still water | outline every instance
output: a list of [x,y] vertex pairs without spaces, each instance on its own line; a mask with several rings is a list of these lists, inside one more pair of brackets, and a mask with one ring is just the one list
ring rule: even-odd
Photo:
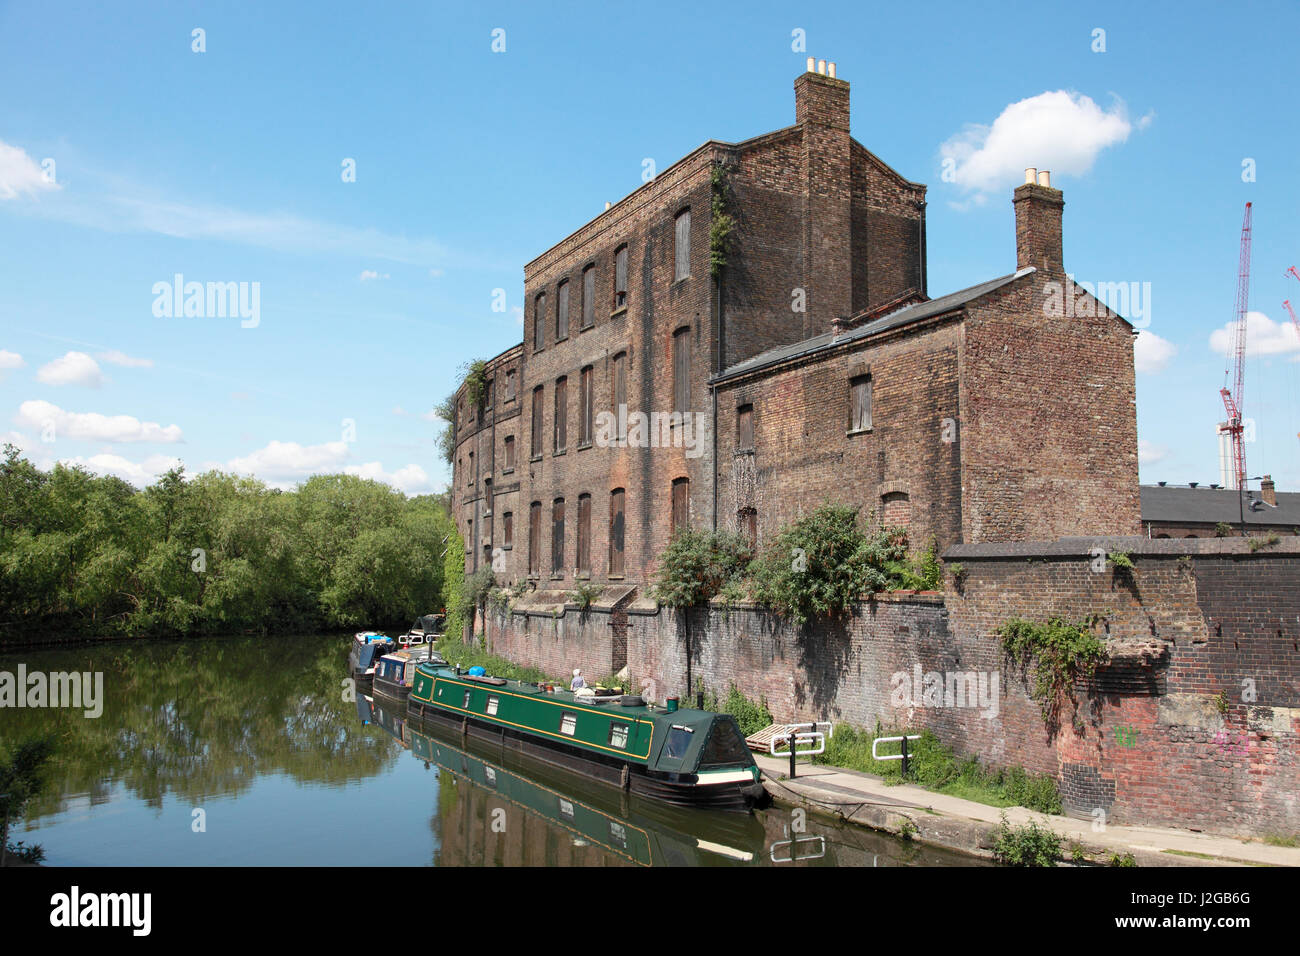
[[334,635],[98,645],[0,654],[0,671],[103,673],[102,714],[87,718],[83,708],[0,708],[0,750],[43,729],[58,732],[58,756],[47,791],[10,838],[44,846],[47,865],[213,865],[572,866],[735,865],[818,866],[981,865],[979,861],[808,817],[805,831],[790,837],[790,810],[775,807],[749,816],[669,809],[471,741],[405,720],[405,707],[347,690],[347,637]]

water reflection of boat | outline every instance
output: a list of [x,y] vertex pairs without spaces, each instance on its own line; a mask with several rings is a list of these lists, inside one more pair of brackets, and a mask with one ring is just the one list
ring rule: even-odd
[[547,691],[534,684],[486,676],[462,675],[458,670],[420,664],[408,702],[408,714],[424,721],[439,721],[459,728],[463,736],[489,740],[626,791],[679,806],[744,812],[767,802],[759,771],[733,716],[702,711],[648,706],[638,697],[595,698],[559,690]]
[[[458,746],[441,728],[418,730],[406,723],[403,739],[415,757],[438,766],[441,772],[471,784],[571,834],[575,846],[591,844],[636,865],[700,866],[753,861],[753,852],[742,847],[762,844],[763,829],[752,817],[729,814],[691,812],[655,804],[662,812],[657,816],[645,813],[643,807],[624,807],[616,791],[575,793],[577,778],[548,770],[520,766],[524,761],[515,753],[492,760],[482,752],[494,748],[476,741]],[[490,814],[483,813],[483,826],[490,824]],[[738,846],[722,842],[734,839]]]
[[349,664],[352,678],[358,682],[369,682],[373,680],[377,659],[396,649],[396,641],[378,632],[366,631],[354,635],[349,656]]

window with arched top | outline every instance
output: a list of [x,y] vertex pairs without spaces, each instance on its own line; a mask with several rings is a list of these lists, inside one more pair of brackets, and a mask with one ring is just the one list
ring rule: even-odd
[[881,519],[886,527],[909,527],[911,520],[911,505],[909,496],[906,492],[896,491],[882,495]]

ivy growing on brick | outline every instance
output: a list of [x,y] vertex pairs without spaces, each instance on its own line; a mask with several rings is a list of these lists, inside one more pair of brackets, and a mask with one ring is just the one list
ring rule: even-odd
[[1081,678],[1091,677],[1099,664],[1108,659],[1105,647],[1095,636],[1087,622],[1070,623],[1056,616],[1044,624],[1013,617],[997,630],[1004,653],[1023,668],[1033,661],[1035,669],[1035,684],[1031,696],[1040,703],[1043,719],[1049,730],[1054,734],[1059,726],[1060,706],[1067,698],[1072,700],[1075,684]]

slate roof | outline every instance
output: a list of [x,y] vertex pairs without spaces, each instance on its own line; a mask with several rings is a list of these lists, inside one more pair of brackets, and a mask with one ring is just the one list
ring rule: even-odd
[[837,336],[832,332],[826,332],[802,341],[771,349],[731,366],[712,380],[716,382],[792,359],[798,358],[951,311],[1035,271],[1030,267],[1009,275],[990,280],[938,298],[907,306]]
[[[1238,491],[1222,489],[1143,485],[1140,487],[1141,517],[1143,522],[1160,522],[1181,524],[1225,522],[1235,526],[1242,522]],[[1245,502],[1245,521],[1247,525],[1300,525],[1300,493],[1278,492],[1276,507],[1265,504],[1256,490],[1248,490]]]

